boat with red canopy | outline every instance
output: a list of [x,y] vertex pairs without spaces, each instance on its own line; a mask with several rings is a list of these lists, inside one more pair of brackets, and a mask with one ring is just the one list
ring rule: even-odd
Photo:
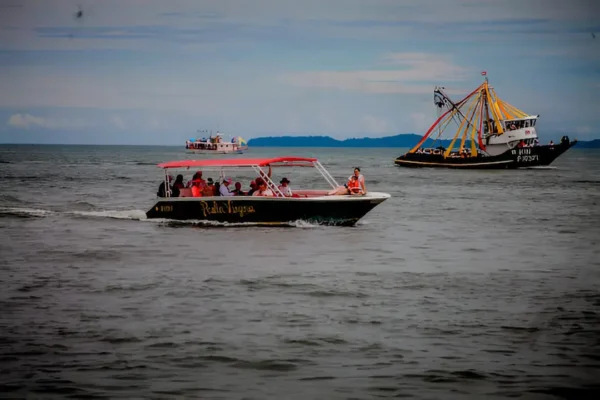
[[[179,220],[194,220],[224,223],[244,223],[274,225],[285,225],[298,221],[329,225],[352,226],[360,219],[380,203],[391,197],[388,193],[366,191],[366,186],[364,193],[342,194],[346,189],[338,183],[316,158],[298,157],[281,157],[234,159],[184,160],[166,162],[157,166],[164,170],[164,181],[160,186],[167,188],[157,202],[146,214],[148,218],[161,218]],[[245,174],[250,177],[239,179],[245,182],[252,181],[263,185],[256,189],[261,195],[239,192],[234,195],[227,195],[233,187],[233,180],[229,176],[241,177]],[[192,186],[179,189],[172,189],[172,173],[176,170],[191,171],[195,173],[192,182],[197,182],[198,189]],[[293,168],[302,169],[292,181],[292,187],[286,185],[290,182],[287,175],[282,177],[280,187],[272,180],[272,169]],[[305,184],[313,184],[315,176],[308,176],[306,167],[316,169],[324,179],[327,188],[299,188]],[[202,179],[209,175],[208,170],[218,174],[219,179],[211,186],[212,178]],[[224,192],[207,189],[218,184],[227,186]]]

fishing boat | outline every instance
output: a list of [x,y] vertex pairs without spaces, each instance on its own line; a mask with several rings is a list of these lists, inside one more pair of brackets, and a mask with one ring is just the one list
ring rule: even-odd
[[[559,143],[540,144],[535,126],[540,115],[530,115],[520,110],[498,97],[493,87],[489,83],[485,70],[482,74],[485,78],[482,84],[465,97],[456,102],[450,99],[443,87],[436,87],[434,91],[434,102],[438,110],[438,118],[413,148],[395,160],[396,165],[404,167],[428,167],[470,169],[509,169],[547,166],[574,145],[577,141],[571,141],[565,134]],[[458,127],[446,147],[442,138],[445,131],[451,125]]]
[[[192,153],[217,154],[227,154],[232,153],[241,154],[248,149],[248,143],[240,136],[234,137],[229,140],[224,139],[225,135],[217,131],[216,135],[214,137],[211,132],[209,138],[205,137],[187,140],[186,143],[186,150]],[[209,132],[205,130],[200,132]]]
[[[148,219],[157,218],[180,220],[193,220],[223,223],[249,223],[263,225],[288,225],[296,221],[302,221],[325,225],[352,226],[376,206],[392,196],[386,193],[368,191],[360,195],[337,195],[331,193],[342,188],[331,175],[316,158],[294,157],[278,157],[274,158],[182,160],[167,162],[157,165],[164,170],[164,188],[168,186],[174,170],[199,170],[203,173],[195,176],[208,176],[207,170],[216,170],[220,177],[219,181],[231,183],[231,179],[225,178],[225,171],[232,171],[238,176],[245,171],[257,180],[261,179],[272,192],[272,197],[243,195],[229,196],[211,195],[193,198],[193,192],[190,188],[181,189],[178,196],[174,197],[167,191],[146,214]],[[313,168],[323,177],[328,189],[311,188],[303,189],[296,187],[292,189],[292,196],[286,196],[281,188],[271,180],[272,169],[291,168]],[[264,171],[265,166],[269,168],[268,172]]]

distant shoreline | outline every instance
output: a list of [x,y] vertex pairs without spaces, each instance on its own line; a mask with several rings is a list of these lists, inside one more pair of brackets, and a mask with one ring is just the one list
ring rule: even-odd
[[[327,136],[273,136],[253,138],[248,140],[248,144],[250,148],[268,148],[272,147],[293,148],[411,148],[417,144],[422,137],[421,135],[413,134],[401,134],[397,135],[377,138],[352,138],[340,140]],[[185,143],[177,144],[154,145],[148,144],[110,144],[88,143],[0,143],[0,146],[124,146],[147,147],[180,147],[185,148]],[[600,139],[587,140],[579,140],[574,148],[583,149],[596,149],[600,148]],[[448,146],[451,140],[439,140],[436,145]],[[423,146],[428,147],[432,145],[432,140],[428,139]],[[561,138],[552,138],[556,143]],[[541,144],[546,144],[551,139],[548,139]],[[576,137],[571,137],[571,139],[576,139]],[[470,144],[469,140],[465,144]]]
[[[263,137],[251,139],[248,142],[249,147],[309,147],[332,148],[411,148],[417,144],[422,137],[421,135],[411,134],[399,134],[399,135],[377,138],[353,138],[340,140],[327,136],[291,136]],[[595,139],[590,141],[578,141],[575,148],[600,148],[600,139]],[[451,140],[438,140],[435,145],[441,145],[446,147],[450,144]],[[423,145],[423,147],[430,147],[434,141],[428,139]],[[470,145],[470,140],[465,143]]]

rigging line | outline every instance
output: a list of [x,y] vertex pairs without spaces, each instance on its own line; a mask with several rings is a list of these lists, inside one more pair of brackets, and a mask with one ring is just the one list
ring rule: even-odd
[[456,111],[454,111],[454,115],[451,115],[447,120],[440,123],[439,125],[445,125],[441,128],[440,133],[440,135],[439,135],[441,138],[441,134],[449,127],[451,122],[453,122],[456,115]]
[[[414,153],[427,139],[431,133],[435,128],[442,118],[443,118],[452,110],[448,110],[434,122],[434,124],[430,126],[428,130],[418,143],[410,150],[409,149],[409,153]],[[459,105],[463,103],[463,102],[469,98],[481,88],[481,84],[480,86],[468,95],[458,103],[456,104]]]
[[478,141],[478,145],[480,149],[485,150],[485,145],[483,145],[482,138],[483,123],[484,113],[485,100],[481,102],[479,117],[479,124]]
[[[473,110],[470,115],[467,121],[469,122],[473,119],[479,103],[481,96],[479,96],[476,102],[473,103],[467,113],[468,114],[472,107]],[[463,151],[464,147],[464,144],[468,136],[468,132],[470,127],[469,123],[465,128],[461,142],[460,147],[460,151]],[[474,124],[470,124],[470,125],[474,127]]]
[[460,110],[464,105],[468,103],[468,99],[481,89],[485,85],[483,84],[482,84],[472,92],[464,98],[457,103],[454,103],[444,91],[440,88],[438,91],[452,106],[452,108],[456,108],[458,109],[461,116],[466,119],[466,116]]
[[[463,130],[463,126],[467,120],[467,118],[463,119],[452,141],[449,146],[449,148],[445,151],[444,156],[444,158],[448,157],[451,151],[454,146],[454,144]],[[467,111],[467,115],[470,112],[473,105],[471,105]],[[467,124],[467,128],[468,130],[468,126]]]
[[480,114],[480,110],[479,110],[483,103],[482,100],[482,96],[479,96],[479,98],[476,106],[473,112],[473,126],[471,130],[471,153],[472,157],[477,155],[477,150],[475,138],[475,135],[478,130],[476,128],[480,118],[479,119]]

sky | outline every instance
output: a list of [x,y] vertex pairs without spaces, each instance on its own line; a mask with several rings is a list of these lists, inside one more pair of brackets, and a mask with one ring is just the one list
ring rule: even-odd
[[437,117],[432,95],[436,85],[444,86],[456,100],[482,83],[484,70],[500,98],[527,113],[541,115],[536,128],[542,140],[568,135],[584,141],[600,137],[600,2],[587,0],[212,0],[0,0],[0,143],[43,143],[180,145],[207,129],[245,138],[290,135],[327,135],[336,138],[388,136],[403,133],[424,133]]

